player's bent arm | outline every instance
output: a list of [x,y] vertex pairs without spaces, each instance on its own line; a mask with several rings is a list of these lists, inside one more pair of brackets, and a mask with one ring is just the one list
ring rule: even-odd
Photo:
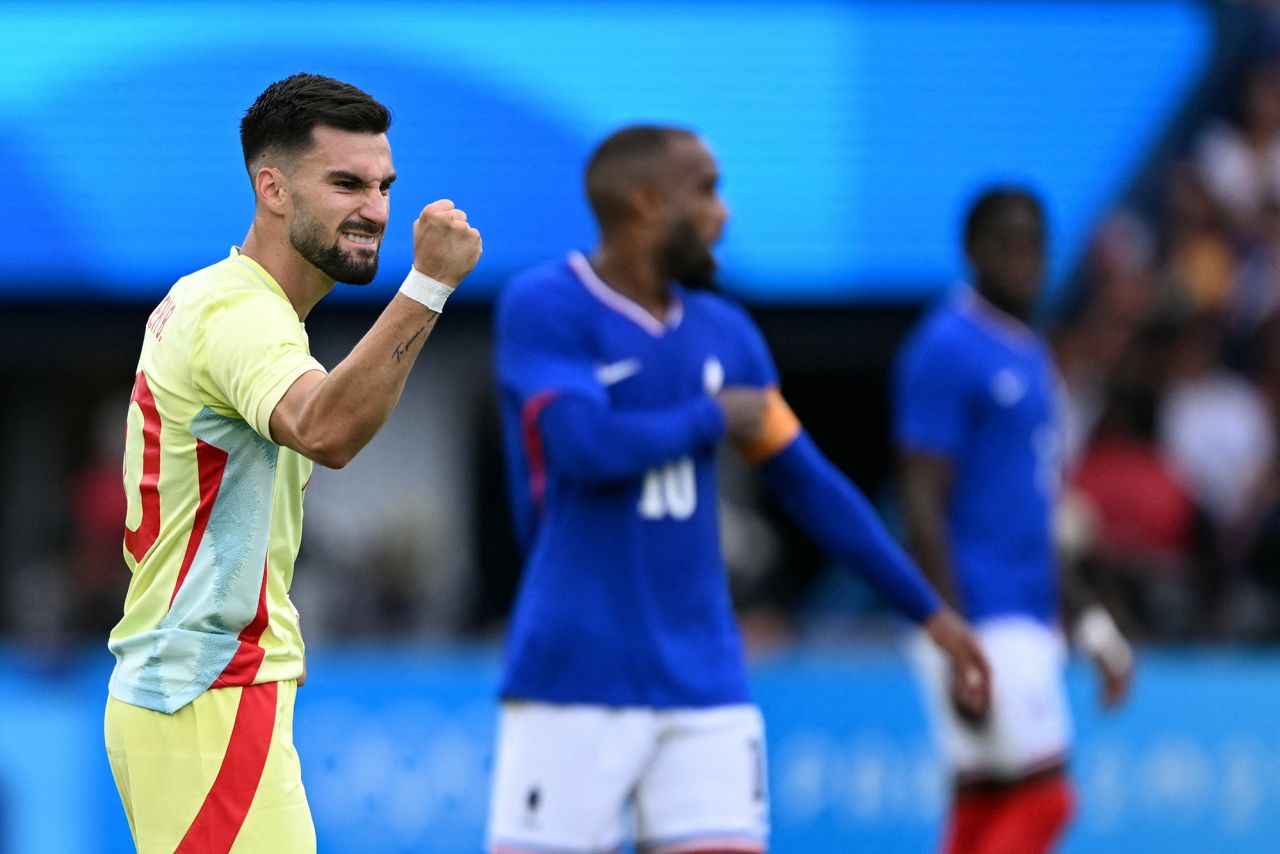
[[801,431],[783,449],[763,461],[760,470],[766,482],[792,517],[818,545],[865,577],[873,587],[900,611],[918,622],[924,623],[944,606],[938,595],[888,533],[868,501],[821,453],[806,433]]
[[776,387],[765,390],[767,396],[759,432],[753,441],[738,443],[738,449],[747,461],[760,467],[763,478],[793,518],[829,554],[857,569],[898,609],[922,623],[938,611],[942,602],[886,531],[867,500],[816,447]]
[[331,372],[311,371],[298,378],[285,393],[272,412],[269,425],[273,440],[328,468],[342,468],[361,450],[384,424],[398,402],[412,366],[440,315],[402,294],[397,294],[370,330]]
[[560,473],[585,482],[605,483],[639,476],[652,467],[679,457],[718,440],[726,430],[724,413],[714,399],[708,397],[677,407],[652,410],[614,410],[601,402],[574,395],[564,395],[552,399],[537,415],[548,464]]
[[481,234],[467,222],[467,214],[445,198],[425,206],[413,224],[414,270],[419,277],[405,283],[374,324],[346,358],[328,374],[311,370],[295,381],[274,408],[268,426],[274,440],[329,468],[345,466],[387,420],[402,394],[407,375],[438,320],[440,302],[431,303],[432,296],[423,292],[422,277],[446,288],[453,288],[473,269],[482,252]]
[[[950,658],[953,671],[953,697],[960,708],[976,719],[986,714],[991,696],[991,669],[974,635],[964,621],[944,603],[922,574],[892,539],[863,495],[824,457],[796,422],[794,439],[762,461],[761,473],[789,513],[823,549],[858,571],[869,583],[900,611],[920,623],[932,641]],[[771,432],[777,442],[777,431],[766,431],[763,449],[768,447]]]
[[903,451],[901,466],[901,490],[908,550],[934,586],[953,608],[958,606],[947,529],[947,508],[951,499],[954,471],[952,462],[943,455],[913,450]]

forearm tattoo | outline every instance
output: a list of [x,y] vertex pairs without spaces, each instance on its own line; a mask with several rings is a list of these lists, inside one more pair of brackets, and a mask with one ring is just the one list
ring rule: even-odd
[[393,354],[393,357],[396,362],[400,362],[404,356],[408,355],[411,347],[416,340],[421,337],[428,327],[424,325],[417,330],[406,342],[397,345]]

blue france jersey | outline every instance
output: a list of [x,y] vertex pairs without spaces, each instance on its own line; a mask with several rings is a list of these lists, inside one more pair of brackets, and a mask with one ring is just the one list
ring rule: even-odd
[[957,593],[966,616],[973,622],[997,615],[1022,614],[1051,624],[1056,618],[1058,597],[1051,519],[1060,473],[1060,437],[1056,415],[1056,379],[1048,349],[1041,337],[967,293],[933,311],[913,333],[899,356],[895,378],[895,433],[899,448],[941,455],[953,463],[954,478],[948,523]]
[[[717,295],[677,289],[665,324],[599,281],[584,257],[574,253],[566,262],[536,269],[516,279],[503,293],[497,313],[497,365],[509,481],[519,534],[528,554],[509,631],[502,693],[506,697],[615,706],[694,707],[745,702],[748,694],[741,642],[728,591],[720,547],[714,455],[724,422],[710,396],[724,385],[775,386],[778,378],[764,341],[744,311]],[[547,433],[547,409],[566,397],[588,402],[606,417],[651,413],[688,422],[690,407],[709,410],[713,426],[683,450],[633,473],[601,475],[569,467],[556,454],[557,436]]]

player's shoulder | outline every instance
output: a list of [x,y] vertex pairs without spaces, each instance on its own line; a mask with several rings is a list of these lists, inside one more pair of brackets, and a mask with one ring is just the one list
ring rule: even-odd
[[585,292],[566,258],[543,263],[519,272],[503,288],[498,296],[497,309],[499,320],[515,311],[523,315],[551,315],[572,310],[574,306],[583,304]]
[[704,319],[721,328],[756,331],[757,325],[745,307],[735,299],[722,293],[713,291],[681,289],[681,297],[686,314]]
[[500,302],[517,302],[533,299],[545,298],[563,300],[581,296],[583,289],[573,269],[569,258],[562,258],[555,260],[551,260],[523,270],[512,277],[500,295]]
[[702,312],[719,317],[747,318],[748,314],[743,306],[733,298],[721,292],[703,289],[692,289],[681,287],[680,296],[687,309]]
[[255,311],[269,312],[274,308],[286,314],[293,310],[281,287],[274,282],[266,271],[246,256],[233,253],[227,257],[185,276],[176,283],[174,288],[185,300],[210,306],[225,307],[242,303],[252,303]]
[[920,319],[909,334],[908,341],[918,346],[926,346],[930,347],[950,345],[970,337],[971,331],[955,296],[945,296],[926,308]]
[[954,296],[947,296],[927,308],[923,316],[906,336],[899,352],[899,363],[905,367],[922,370],[930,367],[948,371],[956,371],[971,363],[975,354],[974,329],[966,318]]
[[193,295],[210,293],[229,280],[233,279],[229,263],[232,259],[228,257],[187,274],[179,279],[175,284],[175,288],[182,288],[185,292]]

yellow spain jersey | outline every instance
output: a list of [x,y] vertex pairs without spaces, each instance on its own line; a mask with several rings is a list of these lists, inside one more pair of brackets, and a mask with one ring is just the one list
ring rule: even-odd
[[303,673],[303,642],[288,591],[301,535],[303,492],[313,467],[308,459],[270,440],[269,421],[272,411],[292,383],[305,372],[324,369],[310,354],[305,329],[280,286],[254,261],[234,251],[231,257],[179,280],[148,320],[129,410],[124,475],[128,506],[123,557],[133,573],[123,615],[108,643],[117,660],[109,693],[124,703],[173,714],[209,688],[296,679]]

